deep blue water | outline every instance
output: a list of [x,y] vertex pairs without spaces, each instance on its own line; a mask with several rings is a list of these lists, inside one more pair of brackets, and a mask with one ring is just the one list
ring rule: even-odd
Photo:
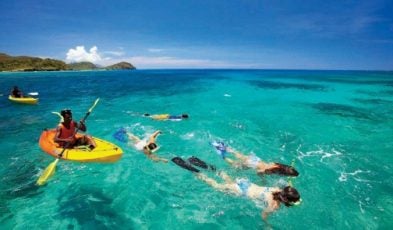
[[[164,133],[157,140],[161,147],[158,154],[169,159],[175,156],[188,157],[194,155],[235,177],[246,177],[261,185],[273,186],[285,184],[288,178],[275,176],[257,177],[252,170],[235,170],[218,157],[208,142],[219,138],[243,153],[254,153],[267,162],[279,162],[289,164],[293,161],[301,176],[292,181],[302,196],[302,205],[292,208],[282,207],[268,218],[269,223],[273,229],[389,229],[393,227],[392,173],[393,133],[393,72],[331,71],[239,70],[137,70],[133,71],[8,73],[0,73],[0,152],[1,156],[0,211],[0,226],[4,229],[46,228],[65,229],[259,229],[268,227],[260,217],[261,210],[247,199],[218,192],[195,178],[191,173],[172,164],[154,163],[133,148],[114,139],[113,133],[122,126],[142,137],[159,129]],[[34,184],[41,173],[54,159],[39,149],[38,139],[42,130],[56,126],[59,118],[50,112],[71,108],[75,119],[81,119],[97,97],[101,100],[87,120],[88,133],[115,143],[123,148],[124,154],[121,160],[113,164],[83,163],[60,161],[53,177],[45,186],[39,187]],[[14,84],[26,92],[39,92],[39,105],[20,105],[11,103],[6,97]],[[151,120],[141,115],[145,113],[190,114],[190,119],[179,122]]]

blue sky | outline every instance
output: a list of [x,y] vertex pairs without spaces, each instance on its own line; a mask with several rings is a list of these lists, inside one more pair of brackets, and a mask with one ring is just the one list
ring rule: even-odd
[[258,0],[148,0],[141,1],[125,0],[69,0],[65,1],[49,0],[2,0],[0,4],[0,51],[14,56],[23,55],[56,58],[67,62],[82,61],[91,61],[97,64],[106,65],[122,61],[128,61],[140,69],[173,68],[238,68],[283,69],[393,70],[393,1],[369,0],[345,0],[337,1],[315,0],[272,1]]

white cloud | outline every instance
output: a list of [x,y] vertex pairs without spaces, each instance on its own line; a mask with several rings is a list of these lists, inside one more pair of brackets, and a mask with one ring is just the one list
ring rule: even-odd
[[89,52],[86,51],[84,46],[77,46],[75,49],[71,48],[67,53],[66,61],[71,62],[79,62],[86,61],[94,63],[97,63],[101,61],[102,59],[98,52],[98,48],[95,46],[94,46],[91,48],[90,48]]

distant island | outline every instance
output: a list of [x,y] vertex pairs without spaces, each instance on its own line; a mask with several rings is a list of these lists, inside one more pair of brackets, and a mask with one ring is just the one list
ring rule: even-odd
[[137,69],[131,64],[126,62],[122,62],[112,65],[105,67],[100,67],[90,62],[82,62],[66,64],[66,63],[60,60],[46,58],[44,59],[36,57],[22,56],[11,56],[4,53],[0,53],[0,71],[24,72],[27,71],[54,71],[73,70],[77,71],[84,70],[132,70]]

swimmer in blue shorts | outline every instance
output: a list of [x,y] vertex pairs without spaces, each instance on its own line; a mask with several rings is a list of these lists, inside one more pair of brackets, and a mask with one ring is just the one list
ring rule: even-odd
[[225,153],[231,153],[236,159],[232,159],[228,158],[228,154],[226,154],[224,160],[233,166],[237,168],[241,168],[248,169],[250,168],[256,170],[257,174],[261,175],[266,174],[276,174],[288,176],[298,176],[299,174],[294,167],[278,163],[268,163],[263,161],[258,157],[254,154],[249,155],[245,155],[231,148],[232,147],[225,146]]
[[206,183],[212,187],[222,192],[228,193],[237,196],[242,196],[251,199],[259,207],[263,209],[261,213],[261,216],[265,222],[266,221],[268,214],[273,212],[279,209],[280,205],[283,204],[287,207],[300,204],[301,200],[300,195],[296,189],[290,186],[286,186],[285,188],[271,187],[265,187],[252,183],[247,179],[243,178],[239,178],[234,180],[225,173],[221,171],[218,175],[222,178],[224,182],[220,183],[213,179],[202,173],[195,173],[197,178]]

